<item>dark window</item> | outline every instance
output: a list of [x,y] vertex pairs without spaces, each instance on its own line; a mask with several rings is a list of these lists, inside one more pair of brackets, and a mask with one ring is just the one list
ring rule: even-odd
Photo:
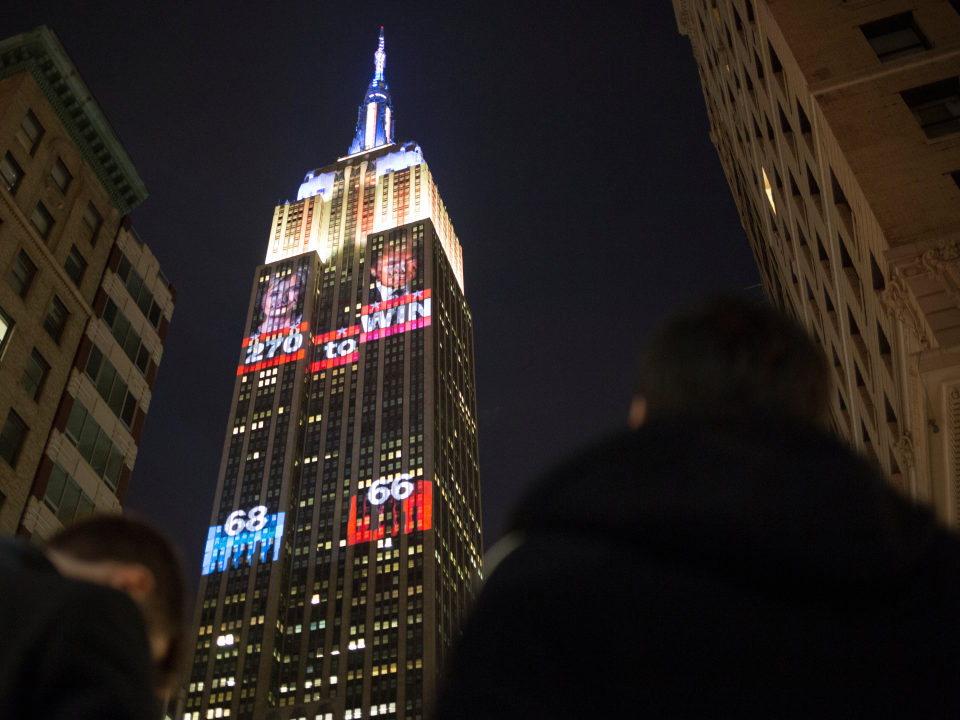
[[883,291],[885,288],[885,278],[871,250],[869,253],[870,257],[871,270],[873,289],[877,291]]
[[886,62],[900,57],[925,51],[930,45],[914,20],[912,12],[905,12],[896,15],[871,22],[860,26],[861,30],[880,60]]
[[959,14],[960,14],[960,0],[949,0],[949,2],[952,8]]
[[30,155],[34,155],[44,134],[44,130],[31,110],[24,119],[17,133],[17,138]]
[[67,525],[93,512],[94,504],[92,500],[68,474],[58,462],[51,472],[44,499],[45,503],[55,514],[60,522]]
[[86,238],[93,246],[95,243],[103,222],[101,216],[92,203],[88,203],[88,206],[83,218],[84,227],[86,231]]
[[87,266],[86,262],[75,246],[73,246],[66,260],[64,267],[67,273],[75,283],[79,286]]
[[[951,177],[954,181],[956,185],[960,188],[960,170],[949,173]],[[960,2],[960,0],[957,1]]]
[[42,202],[39,201],[31,217],[31,222],[43,239],[47,239],[54,224],[53,218],[45,206]]
[[132,266],[128,259],[123,255],[118,266],[117,275],[123,280],[130,295],[136,303],[145,317],[149,317],[151,313],[151,309],[153,304],[153,295],[145,283],[142,277]]
[[23,249],[21,249],[8,277],[8,283],[21,298],[25,298],[37,270],[38,269]]
[[21,379],[21,385],[30,397],[34,400],[38,400],[50,368],[48,364],[35,347],[27,361],[23,375]]
[[156,328],[158,328],[162,312],[160,306],[154,301],[150,309],[148,317],[149,322]]
[[960,78],[954,77],[901,92],[901,96],[916,118],[927,137],[933,139],[960,131]]
[[44,327],[55,342],[59,343],[69,314],[66,307],[59,298],[55,296],[48,311],[47,317],[44,322]]
[[24,171],[8,151],[0,163],[0,178],[7,189],[13,194],[15,194],[24,176]]
[[0,435],[0,455],[11,467],[15,466],[28,430],[27,426],[17,413],[11,409],[8,414]]
[[778,56],[769,40],[768,43],[768,52],[771,70],[783,89],[784,85],[783,68]]
[[91,466],[97,475],[103,477],[112,489],[116,488],[123,462],[123,455],[88,412],[81,402],[76,400],[67,423],[65,434],[72,443],[76,445],[80,454]]
[[59,157],[51,170],[51,177],[61,191],[65,194],[73,178],[71,174],[67,169],[65,165]]
[[146,373],[147,364],[149,359],[149,351],[142,343],[139,334],[132,328],[129,320],[117,307],[112,299],[108,299],[107,304],[104,310],[103,319],[113,332],[114,337],[127,355],[134,363],[142,373]]
[[93,381],[98,393],[107,403],[110,408],[128,427],[132,427],[132,423],[137,404],[135,396],[129,392],[127,384],[110,361],[106,358],[98,347],[94,344],[84,372]]

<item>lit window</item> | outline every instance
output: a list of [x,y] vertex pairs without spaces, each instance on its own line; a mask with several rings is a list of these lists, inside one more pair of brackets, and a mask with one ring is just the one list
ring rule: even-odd
[[21,250],[8,277],[8,282],[20,298],[25,298],[37,270],[37,268],[25,251]]
[[60,158],[58,158],[51,171],[51,177],[62,193],[66,194],[68,188],[73,178]]
[[24,176],[24,172],[16,162],[11,154],[8,151],[0,163],[0,178],[7,189],[13,194],[15,194]]
[[906,12],[871,22],[860,26],[861,30],[880,60],[886,62],[908,55],[922,52],[929,49],[930,45],[914,20],[912,12]]
[[76,285],[79,286],[87,266],[86,262],[75,246],[73,245],[65,263],[64,268]]
[[916,118],[927,137],[933,139],[955,133],[960,132],[960,78],[953,77],[901,92],[901,96]]
[[49,237],[50,232],[54,224],[53,218],[45,206],[42,202],[39,201],[31,217],[31,222],[41,237],[45,240]]
[[27,426],[17,413],[11,409],[8,414],[4,425],[0,433],[0,455],[11,467],[15,466],[28,430]]
[[95,244],[103,222],[101,216],[92,203],[88,203],[88,206],[83,217],[83,221],[86,232],[86,238],[91,245]]
[[24,119],[17,133],[17,137],[23,146],[32,157],[35,153],[45,131],[31,110],[27,115]]
[[21,379],[21,385],[27,393],[34,401],[38,400],[50,368],[48,364],[35,347],[27,361],[23,375]]
[[769,203],[774,214],[777,212],[774,200],[772,187],[770,183],[767,175],[764,169],[761,169],[763,177],[765,191],[768,198]]
[[0,358],[5,350],[13,329],[14,323],[10,317],[0,308]]
[[53,340],[59,344],[69,313],[66,307],[59,298],[55,296],[52,301],[46,318],[44,322],[44,327]]

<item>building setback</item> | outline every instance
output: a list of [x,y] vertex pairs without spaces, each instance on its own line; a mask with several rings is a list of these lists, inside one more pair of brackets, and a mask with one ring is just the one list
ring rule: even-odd
[[264,264],[255,273],[205,554],[194,623],[194,652],[175,716],[186,718],[422,718],[481,572],[481,524],[471,316],[464,299],[461,248],[418,145],[394,142],[393,106],[383,72],[385,59],[382,29],[375,74],[361,105],[354,143],[346,157],[306,175],[296,201],[278,206],[274,213]]
[[680,31],[691,40],[701,79],[714,141],[770,299],[802,322],[823,349],[836,374],[832,406],[835,429],[887,472],[893,484],[910,497],[931,504],[945,523],[958,526],[960,460],[960,4],[956,0],[756,2],[749,0],[673,0]]
[[89,512],[120,512],[127,492],[176,296],[147,246],[137,237],[127,214],[146,198],[146,191],[132,163],[54,33],[44,27],[0,42],[0,273],[0,531],[43,539]]

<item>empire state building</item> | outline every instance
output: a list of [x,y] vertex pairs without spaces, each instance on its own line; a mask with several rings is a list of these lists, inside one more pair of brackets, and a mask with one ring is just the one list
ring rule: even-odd
[[183,718],[258,718],[335,720],[377,717],[421,719],[481,573],[481,529],[472,318],[465,300],[461,247],[419,145],[396,142],[393,104],[384,73],[386,55],[382,28],[372,78],[360,107],[355,135],[346,156],[305,176],[296,201],[275,207],[264,263],[254,273],[244,338],[238,338],[238,366],[206,545],[192,635],[193,652],[176,714]]

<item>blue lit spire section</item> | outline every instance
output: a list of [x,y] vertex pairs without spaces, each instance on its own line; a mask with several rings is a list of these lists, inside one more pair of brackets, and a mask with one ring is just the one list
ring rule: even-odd
[[384,32],[381,26],[378,47],[375,53],[375,72],[374,77],[367,89],[359,111],[355,137],[348,154],[352,154],[368,151],[381,146],[393,143],[394,134],[392,101],[384,75],[384,69],[386,56],[384,48]]
[[378,49],[375,54],[375,74],[373,82],[384,82],[384,68],[385,62],[384,39],[384,30],[382,26],[380,32]]

